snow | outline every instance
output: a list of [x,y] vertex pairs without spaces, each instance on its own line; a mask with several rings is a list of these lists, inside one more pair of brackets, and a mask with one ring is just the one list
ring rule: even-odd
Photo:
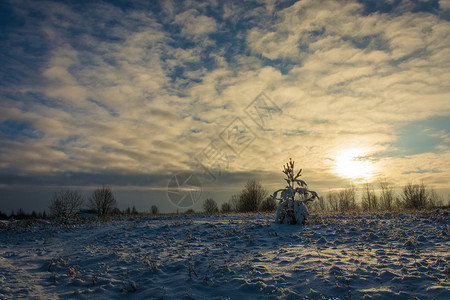
[[355,214],[310,216],[308,225],[288,226],[275,223],[273,215],[176,216],[172,217],[115,219],[107,222],[84,221],[60,227],[50,222],[8,221],[0,222],[0,299],[23,298],[121,298],[125,296],[145,298],[253,298],[345,298],[440,299],[448,298],[450,291],[450,224],[450,215],[446,210],[422,213]]

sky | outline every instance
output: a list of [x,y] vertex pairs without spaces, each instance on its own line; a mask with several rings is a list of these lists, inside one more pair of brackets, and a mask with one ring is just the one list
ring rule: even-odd
[[386,1],[40,1],[5,0],[0,3],[0,211],[47,209],[52,194],[62,189],[74,189],[86,196],[99,186],[110,185],[121,209],[134,205],[143,212],[155,204],[164,212],[188,209],[201,210],[202,201],[208,196],[221,203],[242,189],[249,178],[259,180],[269,193],[285,186],[281,169],[291,157],[311,189],[323,194],[354,184],[372,183],[374,187],[383,179],[397,189],[408,183],[424,183],[447,197],[450,190],[450,1],[390,0]]

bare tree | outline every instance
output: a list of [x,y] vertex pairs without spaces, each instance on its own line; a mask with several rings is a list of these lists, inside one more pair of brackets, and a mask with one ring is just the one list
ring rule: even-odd
[[239,200],[240,196],[239,194],[236,194],[232,195],[229,201],[230,206],[232,211],[236,212],[239,211]]
[[422,181],[421,185],[417,184],[408,183],[403,189],[403,199],[404,207],[410,209],[421,209],[426,208],[429,202],[429,193],[426,187]]
[[106,186],[102,186],[104,187],[99,188],[94,191],[89,199],[89,206],[93,209],[95,209],[100,216],[105,216],[110,214],[113,210],[116,207],[117,203],[112,192],[111,188]]
[[336,194],[336,198],[339,206],[339,210],[342,211],[348,211],[353,210],[357,208],[356,203],[356,190],[354,185],[352,185],[340,191]]
[[257,212],[260,204],[265,197],[267,197],[267,191],[264,190],[259,182],[255,180],[248,180],[248,181],[245,187],[242,191],[239,198],[239,211],[244,212]]
[[218,212],[218,206],[216,202],[211,198],[207,198],[203,204],[203,208],[206,213],[214,213]]
[[53,194],[49,208],[51,213],[54,217],[64,219],[62,220],[67,220],[75,216],[81,207],[83,203],[83,199],[77,191],[65,190]]
[[331,211],[338,211],[339,209],[339,203],[337,195],[337,193],[329,191],[327,195],[328,207],[329,207]]
[[378,209],[378,200],[373,189],[370,185],[369,183],[365,183],[364,190],[362,196],[362,206],[363,210],[369,210],[369,211]]
[[152,205],[151,208],[151,213],[154,215],[158,214],[158,207],[156,205]]
[[381,189],[380,200],[380,204],[382,208],[382,209],[387,210],[392,210],[392,209],[394,205],[394,196],[392,187],[389,184],[386,180],[382,180],[379,184]]

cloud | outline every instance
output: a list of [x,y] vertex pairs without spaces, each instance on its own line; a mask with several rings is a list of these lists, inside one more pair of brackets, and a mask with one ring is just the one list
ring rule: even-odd
[[[423,133],[439,143],[427,153],[400,153],[401,127],[438,116],[446,119],[450,114],[450,87],[444,79],[449,77],[449,23],[441,16],[446,4],[441,1],[439,10],[434,3],[377,1],[374,5],[353,1],[299,1],[292,4],[269,1],[235,2],[202,2],[198,1],[135,3],[128,8],[108,1],[83,5],[61,2],[10,1],[3,5],[11,12],[2,34],[6,47],[1,50],[0,96],[1,170],[30,177],[45,173],[50,183],[55,174],[79,174],[77,184],[82,184],[83,174],[117,174],[115,185],[141,176],[166,176],[181,171],[204,172],[191,161],[213,141],[219,140],[224,151],[233,151],[220,138],[220,134],[238,117],[256,137],[241,154],[234,153],[224,172],[223,184],[232,186],[245,174],[261,174],[269,182],[279,175],[280,166],[292,156],[314,182],[324,189],[344,184],[345,180],[334,173],[337,152],[352,147],[363,148],[380,175],[387,175],[399,185],[417,176],[433,182],[433,173],[407,173],[413,170],[441,170],[440,178],[449,178],[449,170],[439,168],[439,162],[448,159],[448,128]],[[245,111],[262,91],[281,109],[281,114],[271,115],[262,129]],[[86,175],[86,183],[93,179]]]

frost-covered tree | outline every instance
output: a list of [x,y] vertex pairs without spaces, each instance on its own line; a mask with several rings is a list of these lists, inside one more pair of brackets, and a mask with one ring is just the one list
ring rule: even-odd
[[[272,197],[280,201],[280,203],[277,210],[276,221],[281,224],[303,224],[306,220],[309,214],[307,209],[305,203],[312,201],[318,197],[317,193],[308,189],[305,181],[299,179],[302,169],[295,175],[294,170],[294,161],[290,160],[284,167],[283,173],[287,176],[284,180],[289,184],[283,189],[276,190]],[[280,191],[280,198],[276,197]]]

